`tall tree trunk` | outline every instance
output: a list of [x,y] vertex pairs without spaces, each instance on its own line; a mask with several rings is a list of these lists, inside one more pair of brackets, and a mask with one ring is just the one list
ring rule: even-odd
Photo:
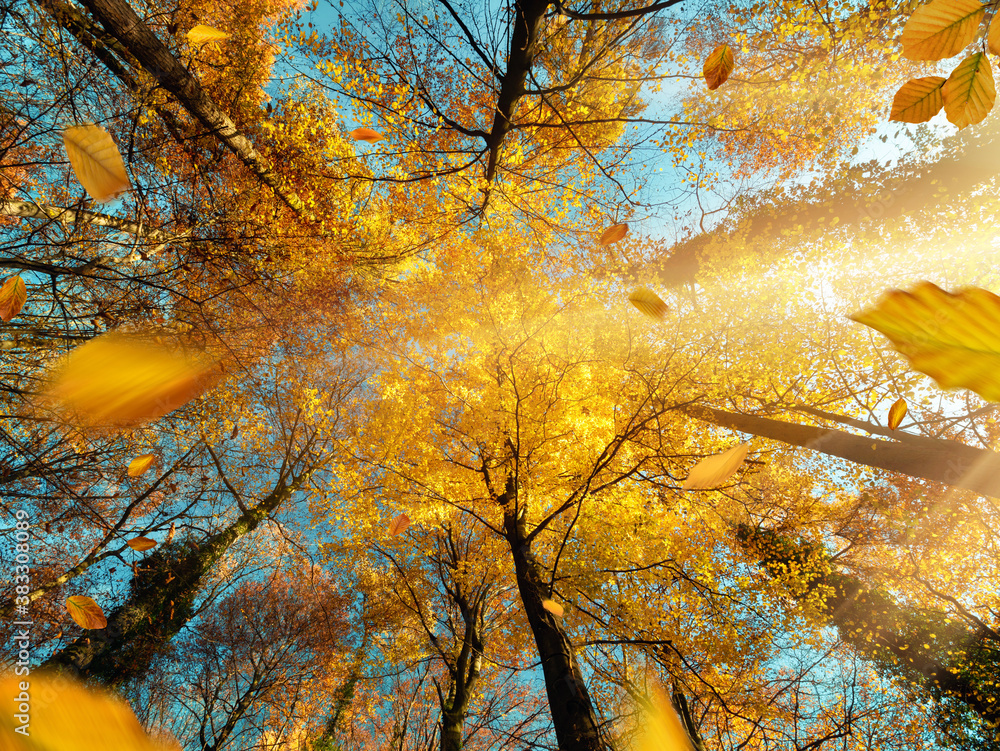
[[937,699],[951,697],[965,704],[987,723],[1000,724],[1000,693],[993,681],[1000,672],[1000,636],[982,628],[974,630],[963,623],[926,609],[919,611],[899,606],[887,593],[866,587],[862,582],[835,571],[831,559],[820,546],[795,541],[770,531],[739,525],[736,538],[776,577],[785,577],[793,570],[798,575],[791,583],[796,597],[803,599],[821,593],[821,612],[831,625],[837,626],[843,639],[879,666],[899,673]]
[[156,655],[184,626],[192,616],[196,598],[211,568],[238,539],[251,532],[298,489],[306,478],[306,473],[288,481],[283,477],[267,497],[241,514],[232,524],[211,537],[199,547],[189,540],[163,547],[144,560],[133,579],[128,599],[108,615],[106,628],[88,631],[44,662],[42,666],[73,672],[84,678],[91,678],[111,686],[120,685],[143,673]]
[[814,427],[766,418],[732,413],[700,405],[682,407],[684,413],[716,425],[806,448],[875,468],[901,473],[1000,498],[1000,453],[970,447],[955,441],[910,436],[905,442],[874,439],[836,430]]
[[575,651],[557,616],[545,609],[542,602],[551,598],[541,568],[531,550],[531,539],[524,524],[524,514],[519,512],[515,497],[517,488],[511,475],[507,480],[505,493],[496,500],[504,510],[504,534],[511,550],[519,593],[529,626],[533,634],[543,671],[548,701],[560,751],[607,751],[608,747],[601,736],[595,711],[575,655]]

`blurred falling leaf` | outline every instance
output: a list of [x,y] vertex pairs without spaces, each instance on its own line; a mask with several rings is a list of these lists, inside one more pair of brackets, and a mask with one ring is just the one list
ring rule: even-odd
[[989,61],[985,53],[980,52],[969,56],[956,67],[942,87],[943,104],[948,120],[960,129],[982,121],[989,113],[994,105],[996,94],[994,79]]
[[156,458],[155,454],[144,454],[133,459],[130,463],[127,470],[128,476],[133,477],[139,476],[148,470],[153,464]]
[[940,111],[944,104],[942,89],[946,79],[938,75],[910,80],[895,93],[889,119],[893,121],[912,123],[920,123],[929,121]]
[[371,129],[362,127],[354,130],[350,132],[350,136],[355,140],[362,140],[372,144],[384,139],[383,136],[379,133]]
[[547,599],[542,601],[542,607],[549,612],[558,617],[564,616],[564,608],[560,605],[552,600]]
[[53,383],[46,396],[67,414],[69,421],[79,426],[120,428],[137,426],[166,414],[182,406],[214,385],[220,375],[218,367],[151,344],[129,335],[111,333],[93,340],[73,350],[56,370]]
[[691,471],[681,487],[685,490],[698,489],[709,489],[719,486],[731,477],[743,463],[748,453],[749,445],[744,442],[720,454],[707,457],[696,465]]
[[69,614],[78,625],[85,629],[104,629],[107,625],[107,621],[100,606],[91,598],[86,596],[71,596],[66,601],[66,607]]
[[897,350],[907,358],[914,369],[931,377],[943,388],[963,387],[971,390],[990,401],[1000,401],[1000,297],[984,289],[969,287],[952,294],[929,282],[922,282],[911,291],[893,290],[883,296],[876,307],[851,316],[853,320],[875,329],[888,337]]
[[[19,713],[22,691],[20,684],[25,678],[10,674],[0,677],[0,698],[7,708],[13,706],[15,711],[0,712],[0,747],[5,751],[89,751],[99,749],[103,751],[180,751],[180,746],[173,737],[162,736],[154,740],[147,735],[125,701],[108,693],[85,687],[65,673],[31,672],[28,711]],[[27,735],[16,731],[21,726],[28,726]],[[23,723],[18,715],[24,715]]]
[[0,321],[9,322],[20,313],[27,299],[25,285],[20,276],[14,276],[7,279],[0,290]]
[[616,243],[623,239],[628,233],[629,229],[627,223],[620,223],[608,227],[602,234],[598,241],[599,246],[605,246]]
[[130,185],[120,153],[112,138],[104,128],[91,124],[68,127],[64,132],[64,145],[71,165],[79,181],[95,201],[102,202],[110,199],[127,190]]
[[644,314],[656,320],[664,320],[668,308],[664,301],[653,292],[646,288],[637,288],[629,297],[630,302],[639,310]]
[[901,397],[894,402],[890,408],[888,418],[888,426],[890,430],[896,430],[900,425],[908,410],[906,401]]
[[195,26],[187,32],[187,37],[190,44],[195,45],[202,45],[209,42],[225,40],[231,37],[231,34],[216,29],[205,25],[200,24]]
[[146,537],[141,536],[127,541],[127,545],[134,550],[141,552],[148,550],[156,546],[156,541]]
[[635,741],[635,751],[691,751],[692,747],[688,736],[670,701],[662,688],[656,682],[651,682],[651,694],[649,698],[649,708],[646,710],[642,729],[637,735]]
[[166,538],[163,544],[169,544],[173,539],[176,533],[176,523],[172,522]]
[[390,536],[395,536],[403,533],[407,529],[410,524],[410,520],[406,514],[400,514],[394,518],[389,527],[389,532]]
[[727,80],[734,67],[734,57],[731,48],[724,44],[716,47],[706,59],[703,66],[703,75],[709,90],[715,90]]
[[986,10],[979,0],[933,0],[917,8],[905,24],[901,37],[903,56],[911,60],[924,61],[935,61],[955,56],[975,39],[979,25]]

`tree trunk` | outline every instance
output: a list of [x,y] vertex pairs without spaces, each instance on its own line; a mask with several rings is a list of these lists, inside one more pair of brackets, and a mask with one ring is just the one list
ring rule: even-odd
[[273,511],[292,495],[306,477],[301,475],[288,482],[282,479],[265,499],[255,506],[246,510],[235,522],[197,547],[191,540],[162,547],[143,561],[132,581],[130,594],[124,603],[107,616],[107,627],[99,630],[90,630],[48,658],[41,666],[71,671],[82,677],[95,679],[106,685],[118,686],[144,673],[157,653],[179,632],[193,615],[195,599],[212,567],[236,540],[252,531]]
[[699,405],[683,407],[684,413],[716,425],[810,449],[867,466],[942,483],[992,497],[1000,497],[1000,453],[974,448],[954,441],[910,436],[920,440],[903,442],[880,440],[856,435],[841,431],[790,423],[773,419],[737,414]]
[[595,711],[576,659],[573,645],[563,629],[558,617],[544,608],[542,603],[550,597],[541,569],[531,550],[531,542],[524,523],[524,514],[517,511],[513,476],[507,479],[506,491],[497,501],[504,509],[504,535],[511,549],[518,588],[525,614],[534,637],[543,672],[550,709],[560,751],[607,751],[608,746],[601,737]]

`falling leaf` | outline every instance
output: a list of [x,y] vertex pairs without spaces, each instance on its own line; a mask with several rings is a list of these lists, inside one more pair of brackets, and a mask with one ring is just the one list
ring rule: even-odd
[[127,470],[128,476],[133,477],[139,476],[148,470],[153,464],[156,458],[155,454],[144,454],[133,459],[130,463]]
[[894,402],[890,408],[888,418],[888,426],[890,430],[896,430],[900,425],[908,410],[906,401],[901,397]]
[[744,442],[720,454],[707,457],[693,467],[682,486],[683,490],[702,489],[709,489],[717,487],[730,478],[745,461],[750,446]]
[[628,233],[629,229],[627,223],[619,223],[608,227],[602,234],[598,241],[598,245],[602,247],[616,243],[623,239]]
[[560,605],[552,600],[547,599],[542,601],[542,607],[549,612],[558,617],[564,616],[564,608]]
[[156,546],[157,542],[149,538],[140,536],[127,541],[127,545],[134,550],[141,552],[148,550]]
[[709,90],[715,90],[727,80],[734,67],[734,57],[731,48],[724,44],[716,47],[706,59],[703,68],[703,75]]
[[946,80],[938,75],[911,80],[904,84],[895,94],[889,119],[893,121],[912,123],[920,123],[929,121],[940,111],[944,103],[942,88]]
[[215,41],[221,41],[229,38],[233,35],[205,25],[199,24],[194,27],[187,32],[187,37],[190,44],[195,45],[201,45]]
[[66,608],[73,620],[84,629],[101,629],[107,627],[107,621],[100,607],[92,598],[85,596],[71,596],[66,601]]
[[120,153],[112,138],[104,128],[93,124],[86,124],[67,128],[64,132],[64,145],[70,162],[78,180],[95,201],[103,202],[112,198],[128,189],[130,185]]
[[985,118],[993,107],[996,95],[996,91],[991,67],[986,55],[980,52],[969,56],[956,67],[942,87],[943,101],[947,119],[960,129],[979,122]]
[[137,426],[166,414],[182,406],[214,385],[220,375],[218,367],[151,344],[133,336],[111,333],[93,340],[73,350],[57,369],[46,398],[65,412],[72,423],[80,426],[121,428]]
[[[18,712],[24,677],[9,673],[0,678],[0,699],[8,709],[0,714],[0,747],[5,751],[80,751],[96,749],[103,751],[180,751],[180,746],[174,738],[165,733],[154,739],[145,732],[126,701],[110,693],[85,686],[67,674],[32,670],[30,677],[29,699],[25,712]],[[23,727],[30,728],[25,735],[16,731]]]
[[407,529],[410,524],[410,520],[406,514],[400,514],[394,518],[390,525],[388,530],[390,536],[395,536],[403,533]]
[[172,522],[166,538],[163,544],[169,544],[173,539],[175,535],[176,531],[176,523]]
[[931,377],[943,388],[968,388],[989,401],[1000,401],[1000,297],[984,289],[971,287],[950,293],[929,282],[921,282],[912,291],[894,290],[883,296],[876,307],[851,316],[853,320],[873,328],[888,337],[897,350],[907,358],[914,369]]
[[355,141],[362,140],[372,144],[384,139],[383,136],[379,133],[371,129],[362,127],[351,131],[350,135]]
[[649,698],[649,707],[644,714],[644,724],[635,741],[635,751],[691,751],[691,744],[689,738],[666,693],[655,681],[651,681],[651,694]]
[[901,37],[903,56],[911,60],[924,61],[935,61],[955,56],[974,40],[985,11],[983,4],[978,0],[932,0],[916,9],[905,25]]
[[20,313],[27,299],[25,285],[20,276],[14,276],[7,279],[0,290],[0,321],[9,322]]
[[639,310],[644,314],[656,320],[663,320],[668,310],[667,306],[662,299],[657,296],[654,292],[646,288],[637,288],[629,297],[630,302]]

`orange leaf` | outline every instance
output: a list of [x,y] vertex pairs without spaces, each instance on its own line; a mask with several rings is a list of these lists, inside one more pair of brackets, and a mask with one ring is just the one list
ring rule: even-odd
[[155,454],[144,454],[133,459],[130,463],[127,470],[128,476],[133,477],[139,476],[148,470],[153,464],[156,458]]
[[604,231],[598,241],[599,246],[605,246],[616,243],[623,239],[627,234],[629,230],[627,223],[619,223],[611,226]]
[[682,486],[683,490],[700,489],[709,489],[717,487],[730,478],[739,468],[743,463],[748,453],[749,445],[744,443],[736,446],[723,453],[707,457],[696,465],[691,471]]
[[920,123],[929,121],[940,111],[944,103],[942,90],[946,79],[938,76],[932,76],[916,79],[911,79],[896,92],[893,101],[889,120],[894,121],[912,123]]
[[410,520],[406,514],[399,514],[390,524],[388,531],[390,536],[395,536],[403,533],[407,529],[410,524]]
[[18,315],[26,302],[26,287],[20,276],[14,276],[7,279],[0,290],[0,320],[8,322]]
[[[170,736],[162,734],[154,740],[145,732],[126,701],[112,694],[86,687],[63,672],[57,674],[44,671],[31,671],[29,691],[25,692],[22,687],[27,678],[10,673],[0,678],[0,699],[7,710],[0,714],[0,747],[5,751],[87,751],[99,749],[103,751],[180,751],[180,745]],[[24,713],[18,713],[24,692],[29,696],[29,706]],[[30,715],[30,720],[20,721],[17,714]],[[29,728],[23,735],[17,729],[23,727]]]
[[657,296],[654,292],[646,288],[638,288],[629,297],[630,302],[639,310],[646,315],[656,320],[663,320],[668,310],[667,306],[662,299]]
[[691,745],[689,738],[669,699],[661,687],[654,681],[651,686],[650,707],[645,713],[645,721],[642,729],[637,736],[635,745],[636,751],[690,751]]
[[66,601],[66,607],[69,614],[76,623],[85,629],[101,629],[107,627],[107,621],[100,607],[92,598],[85,596],[71,596]]
[[81,426],[123,428],[137,426],[166,414],[182,406],[214,385],[220,374],[217,366],[165,350],[129,335],[110,333],[75,348],[56,370],[53,383],[47,394],[47,399],[63,410],[74,424]]
[[707,57],[703,66],[703,75],[709,90],[715,90],[727,80],[734,67],[734,54],[728,45],[723,44],[715,48],[711,54]]
[[564,608],[560,605],[552,600],[547,599],[542,601],[542,607],[549,612],[558,617],[564,616]]
[[70,162],[78,180],[95,201],[102,202],[114,197],[128,189],[130,185],[120,153],[112,138],[104,128],[93,124],[86,124],[67,128],[64,132],[64,145]]
[[127,545],[134,550],[141,552],[148,550],[156,546],[157,542],[149,538],[140,536],[131,540],[127,541]]
[[362,127],[354,130],[350,132],[350,136],[356,141],[361,140],[371,143],[376,143],[384,138],[381,134],[371,129]]
[[889,409],[888,426],[890,430],[896,430],[901,423],[908,410],[906,401],[902,398],[898,398]]

